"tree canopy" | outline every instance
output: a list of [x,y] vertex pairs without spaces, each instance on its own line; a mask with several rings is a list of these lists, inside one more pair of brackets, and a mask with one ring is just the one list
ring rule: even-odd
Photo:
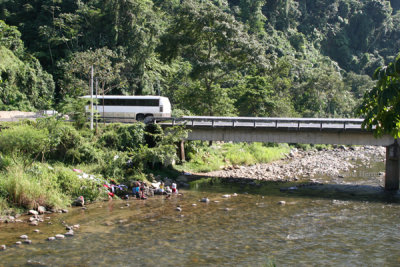
[[355,111],[361,100],[360,96],[372,86],[372,76],[376,68],[389,64],[400,50],[400,8],[398,1],[380,0],[214,0],[87,0],[83,1],[61,0],[2,0],[0,4],[0,34],[1,58],[0,66],[1,110],[31,110],[65,106],[70,100],[88,92],[90,66],[93,64],[100,90],[107,94],[132,94],[136,95],[159,94],[169,97],[177,114],[261,116],[345,117],[356,116]]
[[374,72],[374,77],[377,81],[376,86],[365,95],[364,100],[361,106],[360,112],[365,115],[365,119],[363,126],[369,130],[373,130],[377,136],[381,136],[383,134],[389,134],[396,138],[400,138],[400,53],[395,60],[386,66],[380,67]]

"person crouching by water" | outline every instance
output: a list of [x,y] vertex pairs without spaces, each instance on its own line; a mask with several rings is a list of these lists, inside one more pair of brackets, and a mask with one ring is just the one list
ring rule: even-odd
[[137,199],[140,199],[140,183],[137,181],[136,181],[133,186],[132,191],[133,189],[133,195],[136,196]]
[[178,192],[176,183],[172,183],[171,187],[172,191],[173,194],[177,194]]
[[143,182],[141,182],[140,187],[141,196],[140,198],[144,200],[148,198],[145,196],[145,183]]

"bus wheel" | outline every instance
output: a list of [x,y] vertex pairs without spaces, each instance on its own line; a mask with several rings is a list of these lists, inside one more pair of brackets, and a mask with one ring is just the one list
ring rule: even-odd
[[145,114],[137,114],[136,119],[138,121],[144,121],[145,116],[143,115]]
[[144,121],[146,123],[148,123],[152,121],[154,117],[153,115],[149,114],[145,116]]

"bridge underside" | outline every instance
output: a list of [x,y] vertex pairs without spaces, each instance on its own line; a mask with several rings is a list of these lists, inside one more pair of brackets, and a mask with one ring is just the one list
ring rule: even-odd
[[355,131],[339,129],[327,129],[323,130],[317,129],[299,129],[295,128],[277,129],[265,128],[243,127],[238,128],[226,127],[194,127],[186,126],[190,131],[187,140],[220,141],[247,142],[262,142],[285,143],[320,144],[362,145],[385,146],[387,150],[386,157],[386,165],[385,190],[398,190],[400,177],[400,150],[399,146],[391,136],[387,135],[380,138],[375,138],[370,132],[364,131]]
[[262,142],[285,143],[319,144],[331,144],[354,145],[388,146],[394,143],[394,138],[388,135],[376,139],[370,132],[364,131],[356,131],[339,129],[337,130],[328,129],[322,130],[313,128],[309,129],[303,128],[299,129],[295,128],[280,128],[276,129],[272,128],[264,128],[242,127],[238,128],[226,127],[194,127],[186,126],[186,128],[190,130],[187,140],[220,141],[247,142]]

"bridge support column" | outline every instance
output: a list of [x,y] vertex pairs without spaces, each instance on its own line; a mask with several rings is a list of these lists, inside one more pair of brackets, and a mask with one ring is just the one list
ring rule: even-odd
[[396,140],[395,143],[391,145],[386,147],[386,167],[385,186],[385,190],[398,190],[399,188],[400,172],[400,147],[397,142]]
[[180,141],[179,146],[179,152],[180,152],[179,154],[181,162],[184,162],[185,160],[185,152],[184,145],[184,141],[182,141],[184,140]]

